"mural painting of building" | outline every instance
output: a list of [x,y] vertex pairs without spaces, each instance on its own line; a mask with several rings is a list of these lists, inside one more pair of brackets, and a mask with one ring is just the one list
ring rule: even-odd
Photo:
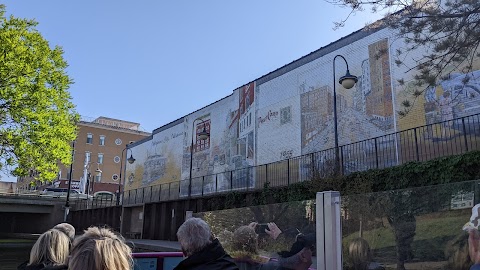
[[239,89],[239,130],[237,155],[232,156],[230,162],[230,169],[236,171],[232,175],[232,188],[236,188],[253,187],[254,183],[254,170],[249,168],[255,164],[255,142],[254,138],[255,124],[255,117],[256,117],[254,104],[255,94],[255,83],[253,82],[244,86]]
[[382,130],[387,131],[393,127],[393,114],[392,95],[390,69],[388,46],[387,38],[382,40],[368,46],[369,60],[370,67],[368,71],[370,74],[370,80],[368,83],[371,88],[366,95],[366,109],[367,115],[373,118],[372,122]]
[[[409,135],[405,137],[387,135],[394,132],[421,125],[450,121],[440,129],[420,130],[417,135],[432,142],[452,140],[468,133],[473,136],[480,135],[467,120],[466,129],[450,120],[480,112],[480,61],[474,61],[472,71],[468,73],[454,72],[429,89],[417,100],[414,110],[405,118],[396,117],[396,111],[400,110],[401,103],[415,87],[412,82],[416,71],[392,64],[392,52],[405,45],[394,37],[393,30],[383,28],[366,33],[362,30],[331,44],[236,89],[228,96],[156,130],[151,137],[133,145],[134,157],[139,153],[142,166],[127,164],[127,176],[135,175],[130,188],[170,183],[179,183],[180,195],[186,197],[190,183],[190,169],[192,173],[192,195],[234,189],[258,188],[264,185],[265,175],[272,172],[251,167],[277,162],[277,168],[283,168],[280,163],[286,159],[306,155],[314,158],[303,158],[288,169],[302,179],[313,166],[320,168],[333,160],[334,146],[333,92],[332,63],[335,55],[341,54],[348,60],[350,73],[358,76],[358,83],[351,89],[344,89],[340,84],[336,85],[338,135],[342,158],[342,167],[345,173],[375,168],[380,158],[384,166],[391,166],[410,158],[405,156],[412,144]],[[344,74],[346,66],[339,61],[335,69],[336,81]],[[204,141],[196,139],[198,133],[203,130],[205,124],[206,131],[210,132],[210,137]],[[406,80],[408,88],[397,83],[399,79]],[[193,119],[200,119],[204,121],[196,121],[193,127]],[[417,55],[424,53],[420,48]],[[194,137],[193,149],[190,143]],[[376,141],[367,139],[377,137]],[[362,144],[353,144],[362,140]],[[193,160],[189,159],[193,152]]]

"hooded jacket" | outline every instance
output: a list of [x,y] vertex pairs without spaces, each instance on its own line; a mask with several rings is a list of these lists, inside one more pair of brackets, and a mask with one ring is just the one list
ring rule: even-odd
[[175,270],[215,270],[239,270],[237,266],[233,260],[225,251],[218,240],[219,239],[214,239],[213,242],[208,245],[203,249],[197,253],[193,254],[182,261],[173,269]]

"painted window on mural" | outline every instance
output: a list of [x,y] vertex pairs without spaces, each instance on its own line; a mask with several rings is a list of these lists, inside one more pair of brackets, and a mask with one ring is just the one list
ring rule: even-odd
[[292,122],[291,121],[291,106],[287,106],[289,107],[281,108],[280,113],[280,123],[281,125]]
[[209,137],[205,140],[201,140],[198,136],[199,133],[203,131],[204,127],[206,131],[206,132],[210,133],[210,120],[204,120],[206,121],[196,124],[195,135],[196,139],[195,152],[198,152],[209,149],[210,147],[210,137]]

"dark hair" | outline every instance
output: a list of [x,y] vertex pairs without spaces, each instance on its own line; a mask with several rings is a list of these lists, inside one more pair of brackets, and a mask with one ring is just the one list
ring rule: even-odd
[[296,240],[293,244],[290,250],[291,251],[282,251],[278,253],[282,258],[287,258],[292,256],[296,254],[302,250],[304,248],[309,248],[313,249],[315,248],[316,240],[316,234],[314,233],[310,233],[308,234],[300,234],[298,235]]

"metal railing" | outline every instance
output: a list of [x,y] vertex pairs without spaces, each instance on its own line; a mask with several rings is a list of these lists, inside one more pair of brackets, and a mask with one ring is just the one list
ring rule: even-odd
[[[348,144],[339,147],[341,173],[345,174],[372,169],[381,169],[403,164],[412,161],[425,161],[440,157],[464,153],[473,150],[480,150],[480,113],[447,121],[431,124]],[[310,180],[314,177],[327,177],[334,174],[335,148],[328,149],[276,162],[193,178],[190,184],[189,179],[124,191],[117,204],[130,205],[173,200],[191,197],[208,196],[218,193],[234,191],[246,192],[263,189],[265,185],[272,187],[288,186],[292,184]],[[191,194],[187,193],[191,184]]]
[[73,202],[74,207],[72,207],[76,210],[85,209],[91,209],[108,207],[120,205],[121,201],[121,197],[114,198],[94,197],[93,198],[86,200],[82,200]]

